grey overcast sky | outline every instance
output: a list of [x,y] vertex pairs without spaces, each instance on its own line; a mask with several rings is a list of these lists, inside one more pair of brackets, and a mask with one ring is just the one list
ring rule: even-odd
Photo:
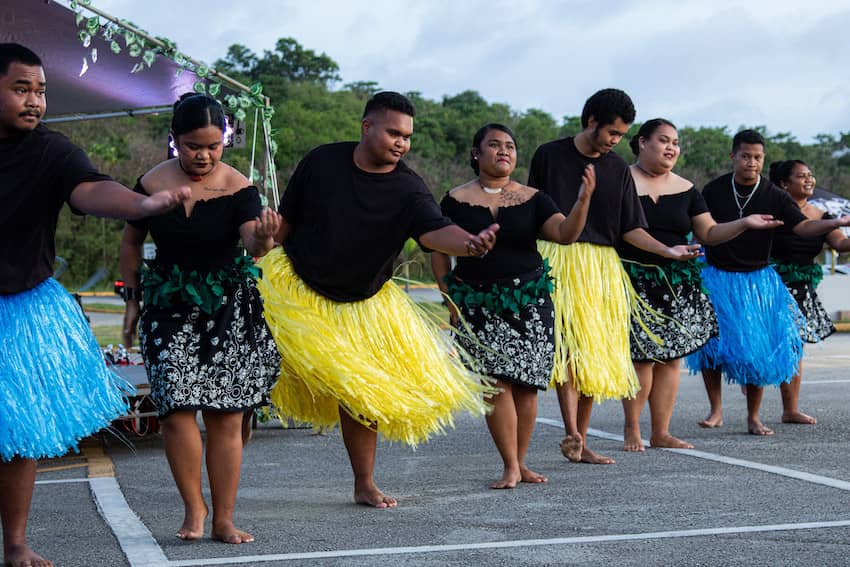
[[326,54],[339,64],[342,83],[370,80],[389,90],[417,91],[434,100],[472,88],[490,102],[506,103],[517,112],[539,107],[559,120],[565,115],[579,115],[584,100],[598,88],[621,87],[633,97],[640,122],[661,115],[682,126],[726,126],[735,131],[740,125],[765,125],[771,133],[788,132],[807,143],[818,133],[837,134],[850,131],[850,0],[512,0],[128,0],[93,0],[94,5],[113,15],[130,20],[150,32],[174,40],[185,53],[210,63],[224,55],[229,44],[242,43],[258,54],[273,49],[277,38],[292,37],[305,47]]

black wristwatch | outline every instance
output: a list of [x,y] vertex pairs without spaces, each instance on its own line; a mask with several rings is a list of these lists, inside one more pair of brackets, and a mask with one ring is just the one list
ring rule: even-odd
[[135,300],[141,300],[141,291],[136,288],[128,287],[122,287],[121,290],[121,295],[124,301]]

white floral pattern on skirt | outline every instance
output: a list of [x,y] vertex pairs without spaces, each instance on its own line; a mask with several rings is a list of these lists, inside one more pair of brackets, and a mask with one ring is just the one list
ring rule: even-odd
[[831,335],[836,330],[831,319],[820,301],[812,284],[805,282],[797,282],[793,283],[786,283],[787,288],[797,303],[805,319],[805,325],[801,330],[801,338],[808,343],[816,343]]

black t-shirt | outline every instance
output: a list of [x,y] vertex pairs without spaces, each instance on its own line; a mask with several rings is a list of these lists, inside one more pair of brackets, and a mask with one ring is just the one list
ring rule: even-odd
[[459,279],[471,281],[502,279],[524,274],[533,270],[541,265],[542,259],[536,247],[536,242],[542,225],[554,214],[560,212],[550,197],[538,190],[530,199],[518,205],[499,208],[495,219],[488,207],[460,202],[450,195],[446,195],[441,202],[442,212],[454,222],[470,233],[476,234],[496,221],[500,226],[495,247],[483,258],[458,257],[455,273]]
[[[730,241],[715,246],[705,246],[707,262],[711,265],[727,271],[740,272],[756,271],[767,266],[773,240],[775,229],[768,230],[748,230]],[[777,187],[764,178],[760,178],[754,189],[750,186],[736,185],[739,195],[749,195],[752,189],[757,191],[749,200],[743,210],[743,216],[754,214],[769,214],[782,221],[790,229],[806,219],[797,205],[786,192]],[[731,222],[742,217],[736,202],[731,183],[733,174],[729,173],[719,177],[707,184],[702,193],[711,214],[717,223]],[[747,201],[745,197],[738,200],[742,205]]]
[[19,293],[33,288],[52,275],[55,255],[55,233],[59,213],[64,203],[69,201],[72,192],[79,183],[107,180],[111,178],[98,172],[84,152],[61,134],[39,125],[35,130],[9,138],[0,139],[0,294]]
[[[692,229],[692,218],[709,210],[701,194],[692,186],[689,190],[660,196],[657,203],[648,195],[643,195],[639,197],[643,209],[649,226],[648,231],[650,235],[667,246],[683,245],[688,243],[688,235]],[[624,242],[619,249],[621,257],[638,262],[657,265],[669,263],[674,261],[640,249]]]
[[[232,194],[196,202],[189,217],[185,213],[185,207],[181,204],[165,213],[128,222],[133,226],[150,232],[156,245],[156,263],[164,266],[177,265],[186,270],[212,270],[231,264],[234,258],[242,255],[242,250],[238,245],[240,238],[239,228],[245,222],[253,220],[260,215],[262,209],[257,187],[248,186]],[[149,195],[139,180],[134,190],[143,195]]]
[[596,177],[596,188],[591,200],[585,227],[577,241],[609,246],[618,246],[623,234],[637,228],[646,228],[647,224],[635,190],[634,181],[628,166],[622,158],[612,151],[597,158],[589,158],[580,153],[576,147],[573,138],[569,137],[544,144],[537,149],[531,162],[528,185],[539,189],[549,195],[564,214],[568,215],[577,199],[582,175],[587,164],[594,164]]
[[[822,251],[829,233],[811,238],[805,238],[796,234],[789,228],[783,225],[776,229],[771,253],[771,257],[780,262],[799,265],[815,264],[814,260]],[[824,213],[821,220],[828,220],[836,218],[828,213]]]
[[279,211],[293,228],[283,245],[297,274],[315,291],[333,300],[347,302],[365,299],[375,294],[392,275],[393,263],[408,238],[418,239],[421,235],[452,224],[441,213],[437,204],[421,178],[401,161],[392,172],[381,174],[365,172],[355,165],[353,155],[357,142],[343,142],[318,147],[307,154],[297,167],[282,198]]

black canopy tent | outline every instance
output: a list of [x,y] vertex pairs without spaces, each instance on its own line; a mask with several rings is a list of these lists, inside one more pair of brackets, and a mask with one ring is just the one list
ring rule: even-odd
[[[174,101],[183,93],[194,90],[199,81],[208,85],[212,81],[221,85],[222,90],[217,96],[224,97],[228,94],[252,94],[251,88],[211,68],[205,77],[200,77],[193,69],[208,68],[201,63],[181,54],[189,67],[161,54],[150,58],[150,64],[132,53],[120,36],[112,37],[122,48],[116,54],[111,47],[112,41],[95,32],[86,44],[80,41],[79,34],[86,30],[85,21],[78,27],[77,10],[86,18],[95,17],[140,38],[149,46],[167,47],[165,41],[149,34],[90,5],[79,4],[76,11],[64,4],[53,0],[3,0],[0,4],[0,42],[15,42],[26,46],[36,52],[43,62],[48,83],[48,112],[44,122],[56,122],[164,112],[170,112]],[[263,139],[266,186],[274,203],[278,202],[277,183],[270,151],[271,143],[268,121],[261,119],[255,112],[254,129],[251,138],[252,156],[255,152],[257,134]],[[246,174],[253,177],[253,157],[251,171]],[[265,106],[271,106],[266,97]]]

